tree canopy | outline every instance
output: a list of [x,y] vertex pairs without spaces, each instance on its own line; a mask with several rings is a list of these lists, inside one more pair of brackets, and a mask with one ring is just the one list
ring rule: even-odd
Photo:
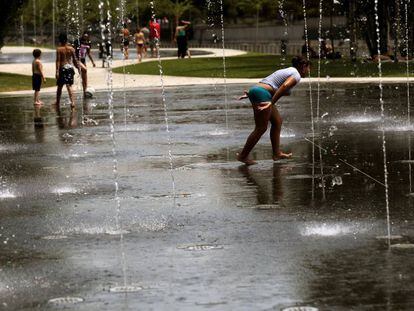
[[[174,25],[181,19],[189,19],[194,24],[213,24],[217,27],[220,22],[222,4],[225,24],[246,24],[258,27],[260,23],[283,23],[279,10],[282,6],[289,22],[303,20],[303,2],[296,0],[222,0],[168,0],[154,0],[155,15],[160,18],[167,17]],[[56,32],[64,30],[78,31],[88,30],[97,34],[101,31],[99,26],[100,16],[98,7],[101,0],[18,0],[4,2],[0,15],[0,47],[2,43],[7,30],[13,27],[17,18],[22,16],[26,31],[29,36],[33,35],[35,24],[38,35],[44,33],[50,36],[53,14],[53,2],[55,7]],[[332,16],[344,16],[348,18],[348,27],[344,35],[350,35],[351,29],[355,29],[355,37],[363,38],[366,42],[371,54],[376,54],[378,49],[374,9],[374,0],[322,0],[324,19],[328,19]],[[403,50],[406,29],[409,34],[410,50],[413,51],[413,37],[414,23],[405,23],[406,12],[410,22],[414,16],[413,1],[405,0],[378,0],[379,27],[381,40],[380,53],[386,53],[391,49],[387,45],[390,40],[397,38],[399,50]],[[110,9],[114,31],[122,25],[121,12],[136,25],[142,26],[147,25],[152,15],[150,1],[136,0],[109,0],[104,2],[105,10]],[[320,0],[306,0],[307,17],[318,17]],[[126,5],[123,11],[120,7],[121,2]],[[16,33],[15,29],[10,31]]]

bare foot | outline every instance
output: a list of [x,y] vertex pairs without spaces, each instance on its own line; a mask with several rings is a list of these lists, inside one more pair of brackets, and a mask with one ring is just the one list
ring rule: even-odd
[[292,153],[285,153],[280,151],[278,154],[273,156],[273,159],[274,161],[282,159],[288,159],[292,157]]
[[253,160],[246,158],[242,158],[238,152],[236,155],[238,161],[242,162],[243,163],[248,166],[256,164],[257,163]]

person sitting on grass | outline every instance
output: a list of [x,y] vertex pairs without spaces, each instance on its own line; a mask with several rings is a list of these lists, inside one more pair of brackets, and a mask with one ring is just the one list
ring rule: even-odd
[[293,57],[292,66],[284,69],[278,70],[260,81],[259,83],[252,87],[242,96],[238,99],[249,98],[254,112],[255,128],[248,138],[242,151],[237,154],[237,160],[248,165],[256,164],[256,162],[248,158],[251,151],[260,139],[263,134],[267,131],[269,120],[271,124],[270,137],[272,146],[273,156],[273,160],[291,158],[292,154],[283,152],[279,149],[282,120],[276,105],[282,96],[289,96],[292,88],[299,83],[300,79],[308,74],[310,69],[311,62],[301,56]]
[[35,92],[34,93],[34,105],[42,105],[42,103],[39,98],[40,89],[41,89],[42,82],[46,82],[46,78],[45,78],[43,70],[43,66],[40,59],[41,57],[41,50],[39,49],[34,49],[33,51],[33,55],[34,59],[32,63],[32,88]]

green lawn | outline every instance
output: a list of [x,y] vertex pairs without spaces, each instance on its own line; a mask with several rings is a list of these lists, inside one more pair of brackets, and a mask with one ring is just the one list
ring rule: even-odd
[[[0,71],[0,92],[6,92],[24,90],[28,90],[32,89],[32,80],[31,76],[14,74],[6,73],[1,73]],[[47,81],[46,84],[42,84],[42,87],[46,87],[51,86],[53,82]]]
[[[226,58],[227,78],[261,78],[276,70],[286,66],[280,66],[281,61],[281,57],[272,55],[250,53],[245,55]],[[163,70],[165,75],[175,76],[198,77],[223,77],[223,60],[220,58],[194,58],[192,59],[184,59],[166,60],[162,61]],[[350,60],[346,60],[327,61],[323,60],[321,67],[321,76],[340,77],[373,77],[378,76],[378,69],[376,64],[372,63],[364,63],[358,62],[354,64]],[[132,74],[142,74],[159,75],[158,61],[154,61],[126,66],[126,72]],[[395,77],[406,76],[406,63],[382,63],[383,77]],[[317,60],[313,60],[312,76],[316,76],[317,66]],[[411,64],[410,76],[414,76],[414,64]],[[123,73],[123,68],[115,68],[114,72],[119,73]],[[291,61],[286,61],[288,66]],[[290,60],[291,56],[286,59]]]

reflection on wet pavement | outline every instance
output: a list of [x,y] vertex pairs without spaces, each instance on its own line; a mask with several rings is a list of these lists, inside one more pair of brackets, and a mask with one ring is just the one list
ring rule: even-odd
[[[404,87],[385,86],[384,92],[387,105],[386,134],[388,152],[392,234],[401,237],[392,241],[395,245],[391,251],[380,237],[386,235],[384,187],[374,179],[383,182],[383,171],[377,86],[336,84],[321,89],[321,112],[324,116],[318,124],[315,142],[322,147],[323,171],[319,159],[313,164],[307,86],[301,86],[280,104],[284,121],[281,144],[295,155],[291,160],[271,161],[271,146],[266,134],[251,154],[259,164],[247,167],[236,161],[235,155],[252,129],[252,112],[249,103],[229,101],[229,131],[226,130],[222,90],[213,86],[167,88],[176,195],[174,206],[169,167],[168,144],[159,89],[126,92],[127,113],[124,117],[123,93],[114,93],[121,229],[116,228],[112,149],[105,93],[97,93],[95,98],[78,103],[78,110],[71,111],[67,103],[58,114],[52,107],[53,97],[43,96],[44,106],[33,111],[31,97],[0,97],[0,206],[0,273],[0,305],[7,310],[52,310],[56,307],[77,310],[194,310],[207,308],[217,310],[278,310],[289,307],[309,306],[321,310],[414,310],[414,264],[411,247],[414,240],[414,213],[410,171],[413,162],[409,157],[413,130],[406,124],[406,103]],[[238,95],[245,85],[228,85],[229,99]],[[124,284],[124,270],[128,284]]]

